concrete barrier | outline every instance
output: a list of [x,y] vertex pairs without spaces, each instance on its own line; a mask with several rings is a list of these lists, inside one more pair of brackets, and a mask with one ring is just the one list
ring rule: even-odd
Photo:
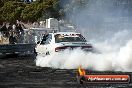
[[37,44],[1,44],[0,47],[0,53],[6,54],[7,53],[26,53],[24,54],[32,53],[33,54],[34,53],[34,49],[36,45]]

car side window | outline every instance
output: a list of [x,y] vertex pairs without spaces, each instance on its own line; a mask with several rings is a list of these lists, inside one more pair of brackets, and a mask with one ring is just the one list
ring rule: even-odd
[[53,35],[49,34],[45,36],[44,35],[41,43],[42,44],[49,44],[52,38],[52,36]]
[[46,40],[45,44],[50,44],[52,37],[52,36],[53,35],[49,34]]

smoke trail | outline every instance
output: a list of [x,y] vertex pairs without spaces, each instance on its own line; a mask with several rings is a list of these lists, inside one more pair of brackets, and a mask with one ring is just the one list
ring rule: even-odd
[[131,31],[132,25],[132,11],[131,13],[132,5],[132,0],[83,0],[87,2],[85,6],[78,10],[78,6],[74,5],[73,10],[68,13],[66,18],[68,18],[71,22],[77,26],[77,30],[81,32],[86,38],[89,42],[91,42],[94,47],[101,52],[101,54],[91,53],[86,53],[79,49],[72,51],[67,50],[63,52],[59,53],[55,53],[54,55],[47,56],[45,57],[37,56],[36,65],[44,67],[65,68],[67,69],[76,68],[81,65],[83,67],[89,69],[105,71],[104,70],[132,71],[131,65],[132,66],[131,60],[132,62],[132,29]]
[[104,43],[97,43],[97,46],[95,46],[99,51],[100,49],[102,53],[101,54],[93,53],[88,53],[83,51],[79,49],[73,50],[74,51],[66,50],[64,52],[56,53],[55,54],[44,57],[40,56],[37,56],[36,64],[37,66],[48,67],[67,69],[79,68],[77,67],[81,66],[87,69],[98,70],[102,71],[109,70],[128,71],[132,71],[132,67],[131,69],[132,63],[131,64],[132,58],[132,40],[129,40],[125,46],[117,48],[116,46],[112,46]]
[[[131,49],[132,45],[132,40],[128,40],[128,42],[123,46],[122,47],[117,44],[108,44],[108,42],[96,42],[96,43],[95,47],[99,49],[98,50],[102,52],[101,54],[92,53],[88,53],[84,52],[83,51],[79,49],[72,51],[67,50],[63,52],[59,53],[55,53],[55,54],[44,57],[38,56],[36,61],[36,65],[38,66],[47,67],[60,68],[64,68],[69,69],[76,68],[81,65],[83,67],[87,69],[100,70],[102,71],[107,70],[111,70],[128,71],[132,71],[131,67],[132,65],[131,61],[132,61],[131,57],[132,57]],[[109,40],[112,41],[114,40],[117,41],[117,40],[122,40],[122,38],[123,36],[130,34],[125,32],[127,31],[120,31],[121,33],[122,34],[121,36],[120,33],[113,34],[116,36],[113,38]],[[120,38],[118,38],[118,37],[120,34]]]

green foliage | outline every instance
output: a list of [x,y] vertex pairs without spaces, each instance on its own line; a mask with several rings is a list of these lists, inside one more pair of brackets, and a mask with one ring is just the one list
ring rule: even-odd
[[[36,0],[36,1],[31,3],[27,3],[21,2],[23,0],[0,0],[0,22],[3,21],[11,22],[15,22],[17,20],[21,20],[25,22],[33,22],[39,20],[44,20],[51,17],[53,18],[57,18],[58,19],[62,18],[66,15],[70,15],[71,17],[71,13],[75,13],[79,11],[77,10],[81,10],[81,8],[83,9],[87,5],[89,0],[65,0],[67,1],[61,0]],[[63,4],[63,5],[60,4],[64,3]]]
[[31,21],[31,22],[35,21],[41,17],[42,17],[42,13],[44,9],[45,10],[48,6],[42,3],[37,2],[33,2],[33,3],[26,5],[26,6],[22,12],[21,17],[24,21]]
[[37,0],[36,2],[28,3],[27,3],[18,2],[22,0],[2,0],[4,1],[0,1],[0,21],[15,22],[15,20],[21,20],[27,22],[31,22],[36,21],[40,19],[44,19],[43,20],[50,17],[60,18],[60,10],[59,1],[61,0]]
[[3,7],[0,8],[0,14],[1,20],[9,22],[13,22],[17,19],[20,19],[21,11],[24,9],[25,5],[23,4],[24,5],[20,4],[16,3],[18,2],[12,1],[8,1],[10,2],[5,2],[3,6]]

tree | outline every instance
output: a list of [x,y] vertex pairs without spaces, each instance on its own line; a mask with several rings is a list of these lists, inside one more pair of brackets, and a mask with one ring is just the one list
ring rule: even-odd
[[22,12],[21,15],[21,19],[22,17],[23,21],[31,21],[31,22],[35,21],[41,17],[42,17],[42,11],[49,6],[42,4],[44,3],[34,2],[33,3],[26,5],[26,6]]
[[42,0],[38,0],[38,1],[32,3],[26,6],[24,10],[22,12],[21,16],[24,21],[31,21],[31,22],[35,21],[39,19],[44,20],[51,17],[55,18],[59,18],[60,16],[59,11],[60,9],[59,4],[59,0],[44,0],[46,1]]
[[[36,21],[40,19],[44,20],[50,17],[56,18],[59,19],[63,11],[61,8],[60,7],[59,2],[60,4],[60,0],[37,0],[34,2],[30,3],[26,3],[20,2],[22,0],[4,0],[0,1],[0,21],[15,22],[15,20],[21,20],[27,22],[32,22]],[[60,12],[60,8],[61,10]]]
[[1,15],[0,13],[1,20],[3,20],[9,22],[15,22],[15,20],[20,19],[21,11],[24,9],[25,5],[23,4],[18,4],[17,2],[13,1],[8,1],[10,2],[5,2],[2,8],[0,8],[0,11]]

